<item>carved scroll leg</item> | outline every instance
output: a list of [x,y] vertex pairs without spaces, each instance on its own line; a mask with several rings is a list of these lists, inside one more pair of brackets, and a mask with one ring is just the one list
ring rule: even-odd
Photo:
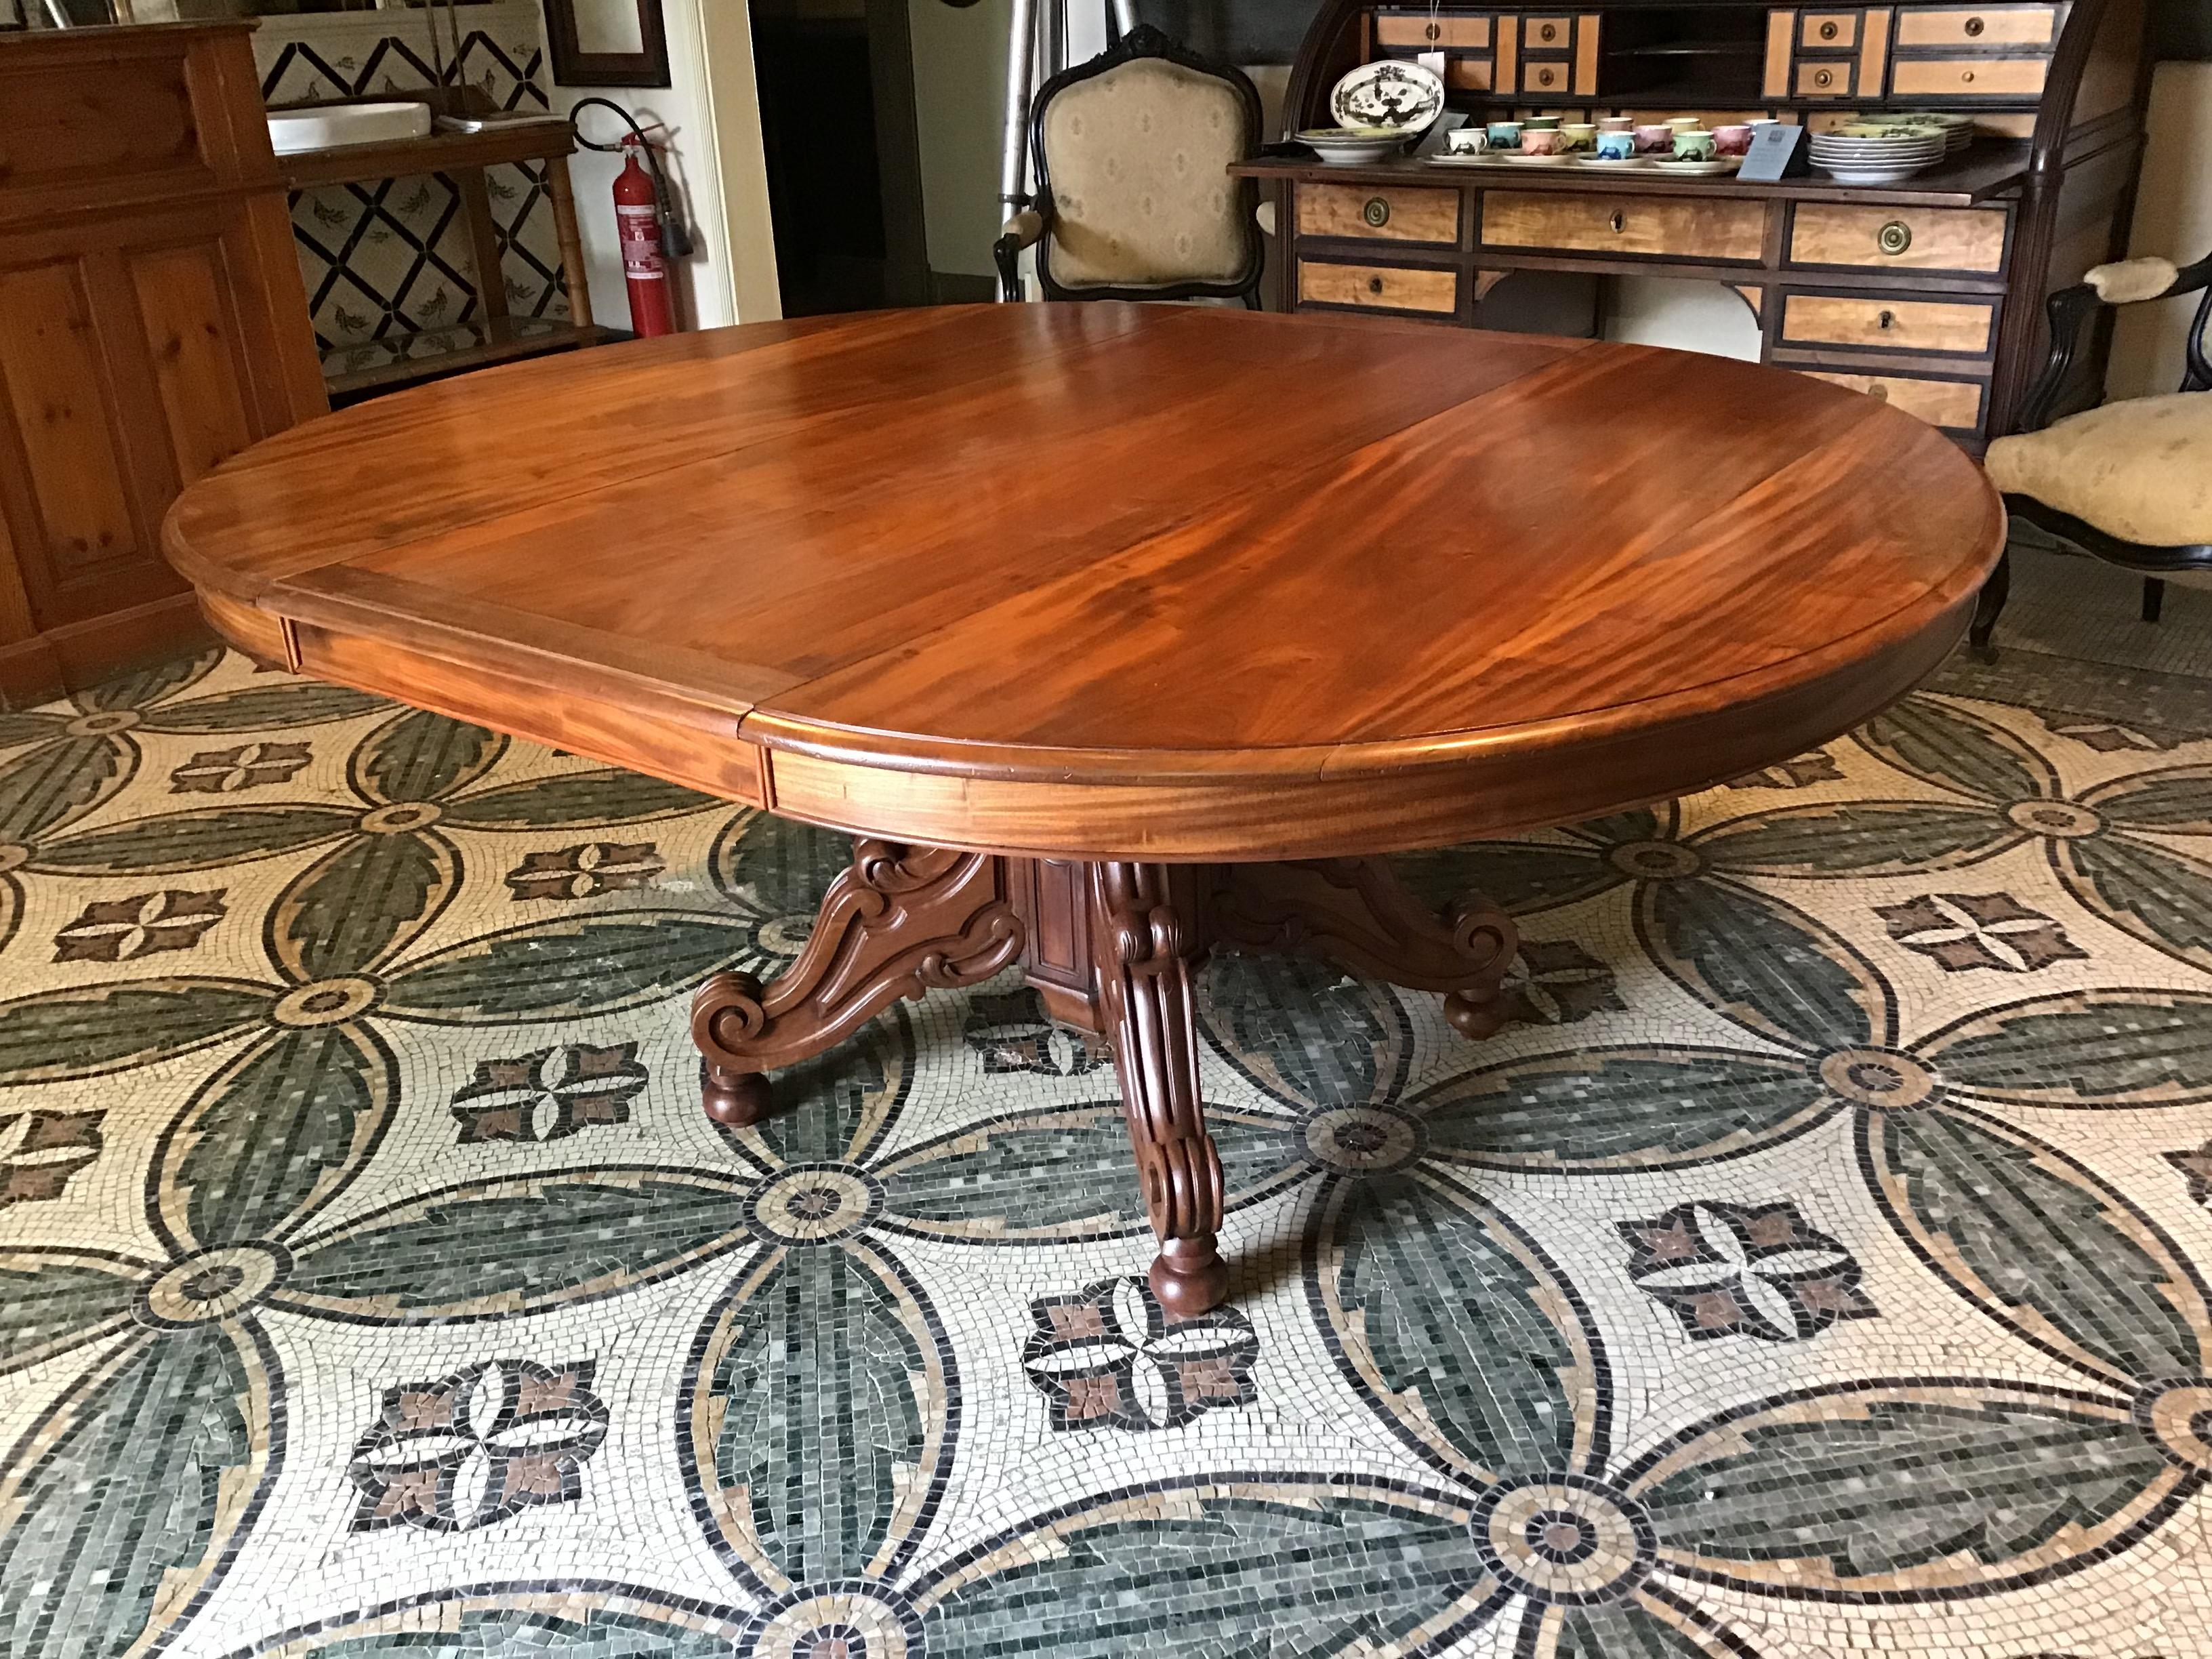
[[1188,1318],[1218,1306],[1226,1295],[1228,1273],[1216,1247],[1226,1191],[1218,1153],[1204,1125],[1199,1090],[1193,969],[1203,956],[1193,874],[1155,865],[1101,862],[1090,867],[1091,934],[1103,1022],[1115,1052],[1126,1118],[1150,1218],[1162,1247],[1148,1276],[1155,1297],[1171,1317]]
[[1225,867],[1220,873],[1212,908],[1212,927],[1218,938],[1250,949],[1291,951],[1316,957],[1351,971],[1414,989],[1443,992],[1445,1017],[1462,1033],[1475,1039],[1495,1034],[1510,1018],[1502,982],[1518,949],[1517,929],[1506,912],[1486,898],[1469,896],[1441,918],[1408,891],[1385,859],[1363,858]]
[[966,987],[990,978],[1021,954],[1024,930],[1006,896],[1001,861],[993,857],[863,839],[855,842],[854,864],[831,884],[805,947],[791,967],[765,990],[750,974],[717,973],[700,987],[692,1004],[692,1034],[707,1066],[702,1103],[710,1118],[732,1127],[758,1121],[773,1103],[764,1072],[811,1057],[850,1036],[884,1008],[934,988]]

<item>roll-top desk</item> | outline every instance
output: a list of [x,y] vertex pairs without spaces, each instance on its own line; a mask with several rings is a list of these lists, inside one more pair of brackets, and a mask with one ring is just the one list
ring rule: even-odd
[[[1509,112],[1742,119],[1772,114],[1821,129],[1874,109],[1946,109],[1976,116],[1977,144],[1940,167],[1894,187],[1844,186],[1820,173],[1771,185],[1570,168],[1444,167],[1408,159],[1357,168],[1267,156],[1243,167],[1282,197],[1284,302],[1301,310],[1391,316],[1481,328],[1507,280],[1525,270],[1689,277],[1726,283],[1757,319],[1763,359],[1868,392],[1932,422],[1974,453],[2006,431],[2045,353],[2042,298],[2123,251],[2140,156],[2148,66],[2143,0],[2033,0],[1804,8],[1712,0],[1622,0],[1571,12],[1328,0],[1302,46],[1285,105],[1289,129],[1328,125],[1330,88],[1361,61],[1440,52],[1453,106],[1479,122]],[[2102,382],[2104,341],[2078,364],[2080,402]]]

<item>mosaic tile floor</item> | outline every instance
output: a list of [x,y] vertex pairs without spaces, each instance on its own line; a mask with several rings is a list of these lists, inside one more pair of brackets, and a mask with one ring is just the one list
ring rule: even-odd
[[1529,943],[1509,1031],[1476,1047],[1442,1024],[1436,1002],[1280,962],[1218,961],[1204,981],[1205,1085],[1233,1187],[1231,1304],[1196,1322],[1164,1323],[1139,1277],[1151,1257],[1103,1054],[1048,1026],[1018,984],[913,1005],[786,1082],[788,1116],[724,1135],[698,1113],[684,994],[715,967],[787,961],[842,850],[835,840],[436,719],[210,656],[0,725],[0,1655],[574,1656],[1462,1656],[2197,1659],[2212,1633],[2212,684],[2013,650],[1993,668],[1965,661],[1862,734],[1668,809],[1408,862],[1429,890],[1479,884],[1516,906]]

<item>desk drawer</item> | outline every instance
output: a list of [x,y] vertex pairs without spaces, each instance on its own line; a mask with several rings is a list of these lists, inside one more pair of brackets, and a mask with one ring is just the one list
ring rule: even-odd
[[1492,20],[1489,17],[1407,15],[1377,15],[1375,20],[1375,39],[1377,46],[1429,49],[1487,49],[1492,46]]
[[1297,187],[1297,228],[1301,235],[1456,246],[1459,234],[1461,195],[1456,190],[1412,187],[1307,184]]
[[1944,301],[1797,292],[1786,295],[1781,333],[1784,344],[1831,345],[1983,356],[1994,348],[1996,307],[1993,302]]
[[1458,310],[1459,273],[1453,270],[1336,263],[1304,259],[1298,265],[1299,301],[1302,305],[1354,307],[1449,316]]
[[1796,70],[1796,94],[1802,98],[1850,98],[1856,94],[1856,60],[1848,58],[1801,62]]
[[1795,210],[1788,258],[1792,264],[1996,273],[2003,269],[2008,216],[2002,210],[1885,208],[1806,204]]
[[1481,239],[1489,246],[1640,256],[1669,256],[1709,262],[1757,263],[1763,254],[1766,209],[1760,202],[1494,190],[1484,192],[1481,211]]
[[1986,391],[1980,381],[1903,376],[1861,374],[1814,370],[1813,377],[1875,398],[1935,426],[1956,432],[1978,433],[1983,424]]
[[2048,58],[1899,58],[1893,69],[1890,90],[1898,96],[1913,96],[2016,98],[2039,95],[2044,89],[2049,70]]
[[1898,19],[1896,40],[1899,48],[1951,47],[2048,46],[2055,43],[2058,9],[2054,4],[1968,7],[1904,10]]
[[1860,34],[1861,14],[1856,11],[1808,12],[1800,21],[1799,44],[1802,48],[1816,52],[1824,50],[1849,51],[1856,48]]

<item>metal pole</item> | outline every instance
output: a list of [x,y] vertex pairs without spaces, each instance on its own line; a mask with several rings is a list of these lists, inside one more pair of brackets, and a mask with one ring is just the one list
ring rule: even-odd
[[1136,0],[1109,0],[1114,19],[1120,33],[1125,37],[1138,27],[1139,20],[1137,13]]
[[1012,0],[1005,113],[1000,200],[1009,218],[1028,205],[1026,125],[1030,100],[1031,74],[1036,43],[1036,0]]

